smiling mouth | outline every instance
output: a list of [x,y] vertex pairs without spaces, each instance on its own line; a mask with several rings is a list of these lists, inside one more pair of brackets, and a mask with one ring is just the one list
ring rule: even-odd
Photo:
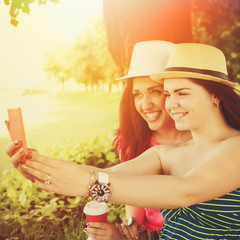
[[153,121],[157,120],[159,115],[160,115],[160,111],[157,112],[145,113],[146,116],[148,121]]
[[177,113],[173,114],[174,113],[171,114],[174,120],[178,120],[182,118],[188,114],[186,113]]

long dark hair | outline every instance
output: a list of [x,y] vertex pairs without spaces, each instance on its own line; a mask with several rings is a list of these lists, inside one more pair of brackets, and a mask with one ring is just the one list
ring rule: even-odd
[[240,130],[240,98],[239,91],[236,89],[232,87],[222,83],[211,81],[199,79],[191,79],[193,82],[203,87],[210,93],[215,95],[220,101],[220,102],[219,106],[227,123],[233,128]]
[[139,155],[150,147],[150,139],[152,135],[152,131],[149,129],[148,125],[144,119],[140,115],[137,111],[135,107],[134,100],[132,92],[133,86],[133,79],[128,79],[125,84],[125,86],[120,103],[119,114],[119,127],[116,131],[116,135],[114,140],[115,146],[116,151],[120,154],[121,161],[126,161],[138,156]]

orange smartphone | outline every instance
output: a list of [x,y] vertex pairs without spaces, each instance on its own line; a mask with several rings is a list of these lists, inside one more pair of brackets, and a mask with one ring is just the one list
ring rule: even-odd
[[8,121],[5,121],[6,124],[12,141],[20,140],[22,143],[20,147],[16,149],[15,153],[21,148],[23,148],[24,152],[24,157],[25,157],[28,151],[24,127],[23,123],[22,112],[21,108],[20,107],[18,108],[8,109]]

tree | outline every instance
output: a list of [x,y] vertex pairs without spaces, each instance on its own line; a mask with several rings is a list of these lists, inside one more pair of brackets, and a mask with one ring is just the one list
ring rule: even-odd
[[154,40],[161,40],[170,41],[175,43],[186,42],[191,42],[192,40],[190,5],[190,0],[129,0],[103,0],[104,17],[108,40],[108,47],[115,61],[122,71],[121,75],[125,74],[128,70],[129,65],[134,44],[139,41]]
[[226,57],[227,61],[228,71],[230,79],[240,83],[240,28],[240,0],[223,1],[221,0],[192,0],[192,18],[193,40],[197,42],[210,44],[217,47],[223,51]]
[[37,1],[37,2],[40,6],[42,4],[46,4],[49,2],[58,3],[61,1],[59,0],[4,0],[4,2],[6,5],[10,5],[10,8],[9,13],[11,17],[11,21],[10,21],[13,26],[17,26],[18,24],[18,22],[17,17],[20,11],[21,11],[26,14],[29,14],[30,12],[30,6],[28,5],[32,4]]
[[45,54],[47,58],[47,63],[45,66],[45,70],[47,71],[59,80],[62,84],[69,79],[73,78],[79,83],[83,83],[86,85],[98,85],[101,81],[109,84],[113,82],[111,81],[119,76],[119,70],[112,58],[107,48],[107,42],[106,35],[102,18],[99,16],[95,16],[90,19],[87,27],[84,33],[81,34],[72,44],[61,46],[54,46]]
[[118,71],[117,67],[113,61],[109,52],[108,53],[106,35],[102,18],[96,17],[91,19],[86,30],[84,34],[79,37],[73,49],[73,53],[78,53],[74,58],[74,71],[73,75],[77,82],[81,82],[93,84],[97,84],[101,81],[108,81],[108,82],[117,77]]
[[[176,43],[183,42],[191,42],[191,41],[210,44],[220,48],[225,54],[228,60],[228,69],[230,77],[240,83],[240,37],[240,0],[230,0],[226,1],[220,0],[103,0],[104,20],[107,33],[108,44],[108,48],[114,60],[121,71],[120,75],[127,73],[133,47],[136,42],[150,40],[164,40]],[[4,0],[5,4],[10,6],[11,23],[15,26],[19,23],[16,19],[20,10],[24,13],[30,14],[30,4],[36,2],[39,4],[46,4],[49,2],[57,3],[61,1],[58,0]],[[93,52],[93,56],[89,55],[94,61],[95,57]]]
[[206,43],[220,48],[224,53],[228,61],[227,61],[229,76],[237,82],[240,82],[240,37],[240,0],[222,1],[224,0],[131,0],[103,0],[104,8],[104,16],[108,39],[108,47],[117,65],[121,68],[122,74],[127,73],[133,47],[136,42],[147,40],[164,40],[171,41],[175,43],[184,42],[192,42]]
[[61,83],[62,89],[63,91],[64,89],[64,83],[71,78],[71,57],[66,49],[68,49],[69,48],[65,46],[67,45],[57,45],[59,46],[53,45],[55,46],[52,46],[51,50],[45,53],[45,57],[46,56],[48,61],[46,65],[44,66],[44,70],[48,72],[52,75]]

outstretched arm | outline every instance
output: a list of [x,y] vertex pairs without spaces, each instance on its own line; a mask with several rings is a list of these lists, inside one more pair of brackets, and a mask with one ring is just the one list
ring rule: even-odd
[[[128,162],[118,166],[120,172],[115,172],[114,168],[106,170],[109,174],[111,187],[111,196],[110,201],[142,207],[157,208],[176,208],[189,206],[193,204],[210,200],[214,198],[219,197],[239,187],[240,187],[239,177],[240,167],[240,152],[236,150],[239,145],[239,138],[229,143],[222,144],[221,148],[214,152],[194,167],[189,170],[184,176],[148,175],[146,174],[154,174],[153,169],[158,169],[155,174],[159,174],[161,170],[161,165],[159,148],[155,147],[150,149],[137,158],[129,162],[130,170],[127,170]],[[31,160],[27,160],[25,164],[28,168],[27,172],[35,177],[37,185],[46,190],[65,195],[76,196],[83,196],[87,193],[89,182],[89,173],[91,169],[97,173],[104,170],[90,166],[76,164],[68,161],[58,160],[35,154]],[[12,157],[13,161],[21,157],[21,153],[19,152]],[[51,178],[51,184],[44,184],[49,175]],[[133,166],[143,175],[138,175]],[[125,170],[129,174],[131,171],[133,175],[126,175]],[[146,165],[146,172],[142,170]],[[136,167],[139,163],[140,168]]]

